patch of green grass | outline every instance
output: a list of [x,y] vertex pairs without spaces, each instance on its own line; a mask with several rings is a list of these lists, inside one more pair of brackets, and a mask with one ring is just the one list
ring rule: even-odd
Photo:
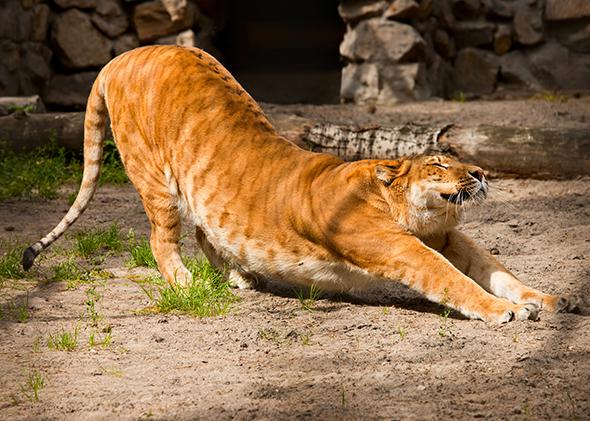
[[456,91],[453,95],[452,100],[456,102],[462,103],[466,102],[467,98],[464,92],[462,91]]
[[103,162],[101,172],[100,183],[123,184],[129,181],[120,158],[119,152],[113,139],[105,139],[103,147]]
[[38,402],[39,398],[39,391],[45,387],[45,380],[41,373],[35,370],[34,370],[28,374],[24,384],[21,384],[20,387],[21,392],[29,401],[33,403]]
[[81,168],[80,162],[67,154],[64,148],[58,146],[54,137],[45,145],[30,151],[16,153],[5,143],[0,144],[0,201],[15,198],[23,198],[27,199],[40,198],[49,199],[57,197],[57,193],[59,186],[66,182],[75,181]]
[[448,301],[448,288],[444,288],[443,295],[441,302],[444,308],[440,316],[441,317],[441,321],[438,332],[439,336],[444,337],[451,333],[451,327],[448,319],[450,314],[452,313],[452,308],[447,307]]
[[63,351],[74,351],[78,346],[78,340],[79,328],[77,325],[73,332],[64,330],[55,333],[48,336],[47,345],[50,350]]
[[83,257],[87,258],[99,251],[114,252],[119,252],[123,250],[123,243],[118,225],[114,222],[110,227],[105,230],[103,229],[94,229],[88,231],[78,232],[75,237],[76,244],[75,246],[77,254]]
[[32,104],[28,104],[30,105],[19,106],[15,105],[10,105],[7,107],[9,112],[20,112],[31,113],[35,111],[36,110],[36,106]]
[[17,279],[22,278],[26,275],[21,265],[22,253],[23,249],[19,246],[11,246],[0,258],[0,287],[4,280],[13,279]]
[[322,296],[323,292],[319,287],[314,284],[312,284],[307,290],[303,289],[297,289],[296,292],[297,298],[299,299],[302,309],[308,311],[312,311],[314,308],[318,299]]
[[[66,151],[63,147],[58,145],[56,135],[52,134],[47,144],[29,151],[19,152],[14,152],[7,142],[0,143],[0,201],[15,198],[35,199],[33,198],[52,199],[57,197],[58,188],[66,182],[81,182],[83,165],[82,157]],[[103,148],[103,160],[99,181],[100,185],[107,183],[118,184],[127,183],[128,179],[115,144],[112,139],[106,139]]]
[[[166,313],[174,311],[198,317],[211,317],[226,314],[232,306],[238,299],[233,293],[230,284],[224,279],[223,274],[215,269],[208,261],[192,259],[186,262],[187,268],[191,271],[194,280],[190,286],[186,288],[175,287],[168,285],[158,288],[159,297],[154,300],[155,307],[158,311]],[[152,293],[151,298],[155,297]]]
[[272,328],[264,328],[259,330],[258,333],[258,338],[262,339],[266,341],[278,343],[282,342],[282,338],[280,332],[279,332],[275,329],[271,327]]
[[157,269],[157,263],[153,255],[149,241],[145,238],[136,239],[133,231],[130,231],[129,236],[129,244],[128,249],[131,254],[131,258],[128,263],[132,267],[145,267]]

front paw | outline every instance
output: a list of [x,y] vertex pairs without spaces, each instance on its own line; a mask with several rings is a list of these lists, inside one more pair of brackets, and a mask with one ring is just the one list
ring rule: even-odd
[[526,304],[520,304],[509,306],[503,310],[495,314],[491,314],[487,317],[487,321],[498,324],[504,324],[512,321],[533,320],[538,320],[539,307],[531,302]]

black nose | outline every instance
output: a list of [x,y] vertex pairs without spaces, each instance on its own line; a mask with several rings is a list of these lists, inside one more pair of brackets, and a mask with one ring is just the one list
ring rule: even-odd
[[482,171],[478,169],[478,170],[469,171],[469,174],[473,177],[479,181],[482,181],[483,177],[484,176]]

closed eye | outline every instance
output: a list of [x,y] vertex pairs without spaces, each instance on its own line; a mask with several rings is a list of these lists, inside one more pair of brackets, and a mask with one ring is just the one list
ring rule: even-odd
[[441,168],[446,169],[448,169],[448,165],[439,163],[434,163],[432,164],[431,165]]

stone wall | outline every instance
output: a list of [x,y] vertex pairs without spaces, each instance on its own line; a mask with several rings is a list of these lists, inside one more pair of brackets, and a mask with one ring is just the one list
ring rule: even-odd
[[590,1],[584,0],[342,0],[338,11],[349,26],[340,47],[340,52],[346,62],[342,72],[341,97],[343,101],[386,104],[432,97],[465,98],[516,91],[532,92],[560,90],[570,92],[590,91]]
[[211,41],[216,29],[216,22],[202,12],[198,5],[212,3],[207,1],[175,0],[12,0],[1,0],[0,8],[0,96],[10,96],[40,94],[49,108],[74,109],[83,109],[91,86],[100,68],[116,55],[141,45],[150,44],[171,44],[194,45],[215,52]]

